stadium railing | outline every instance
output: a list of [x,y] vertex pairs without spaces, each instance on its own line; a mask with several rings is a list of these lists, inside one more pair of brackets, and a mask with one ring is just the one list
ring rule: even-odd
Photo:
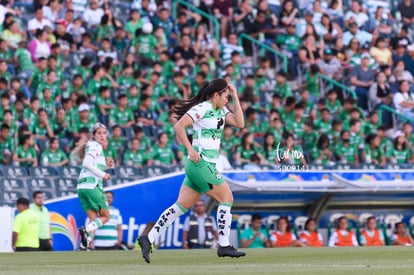
[[175,20],[177,17],[177,5],[179,4],[189,9],[203,17],[204,17],[210,21],[210,24],[212,24],[214,28],[214,36],[217,42],[221,41],[220,40],[220,23],[218,19],[195,6],[187,1],[181,0],[172,0],[172,15]]
[[409,117],[404,114],[397,111],[397,110],[390,107],[386,105],[380,105],[378,108],[379,121],[382,122],[383,113],[386,112],[390,112],[393,116],[395,122],[397,122],[397,125],[395,125],[396,127],[399,123],[403,123],[407,121],[413,123],[414,123],[414,119]]
[[[254,38],[249,35],[244,33],[240,33],[238,37],[239,43],[240,44],[242,44],[243,39],[247,40],[253,44],[257,45],[259,47],[264,50],[266,50],[272,53],[278,57],[282,60],[282,66],[283,72],[287,73],[288,71],[288,59],[286,55],[281,52],[276,50],[268,45]],[[276,57],[276,62],[278,62],[277,58]]]
[[[344,98],[348,96],[349,95],[353,97],[351,98],[357,99],[357,96],[355,91],[351,88],[347,86],[342,83],[335,80],[323,74],[319,73],[318,74],[318,78],[320,79],[320,83],[322,84],[321,90],[326,91],[327,91],[333,88],[334,87],[336,87],[341,90],[344,96]],[[325,86],[326,84],[326,88]]]

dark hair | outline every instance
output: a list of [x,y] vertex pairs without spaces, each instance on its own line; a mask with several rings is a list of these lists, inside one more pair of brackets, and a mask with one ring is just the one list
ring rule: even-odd
[[30,202],[27,198],[20,197],[22,198],[18,198],[16,201],[16,205],[22,205],[29,206]]
[[105,191],[105,194],[109,194],[113,195],[113,192],[111,191]]
[[304,228],[305,230],[309,230],[307,228],[310,222],[312,222],[312,221],[316,223],[316,219],[312,218],[308,218],[305,223]]
[[366,223],[367,223],[371,220],[375,220],[376,222],[376,218],[373,216],[371,216],[366,219]]
[[326,142],[327,143],[327,147],[325,148],[329,148],[330,141],[329,137],[325,134],[322,134],[318,139],[317,144],[317,148],[320,149],[324,149],[323,146]]
[[403,225],[405,224],[401,221],[396,223],[395,224],[395,234],[397,231],[397,229],[400,224],[404,224]]
[[275,145],[275,141],[274,140],[272,145],[271,143],[272,148],[269,150],[266,143],[266,140],[268,136],[273,136],[273,134],[269,132],[265,133],[265,134],[263,138],[263,143],[264,157],[267,159],[269,156],[269,152],[274,150]]
[[288,223],[287,224],[286,232],[291,232],[291,226],[289,221],[287,217],[285,216],[281,216],[281,217],[277,219],[277,223],[278,225],[279,221],[284,220]]
[[257,220],[261,220],[262,218],[263,217],[259,214],[255,213],[253,214],[252,215],[251,220],[252,222]]
[[347,218],[344,216],[339,217],[336,221],[336,229],[339,229],[339,225],[341,220],[346,220],[347,222]]
[[194,106],[203,102],[209,99],[217,92],[220,94],[224,93],[227,88],[228,88],[228,84],[226,80],[222,79],[215,79],[207,83],[200,89],[197,95],[187,100],[183,100],[178,103],[175,110],[178,118],[181,118],[188,110]]
[[32,196],[33,199],[36,198],[37,195],[39,194],[43,194],[43,192],[41,191],[35,191]]

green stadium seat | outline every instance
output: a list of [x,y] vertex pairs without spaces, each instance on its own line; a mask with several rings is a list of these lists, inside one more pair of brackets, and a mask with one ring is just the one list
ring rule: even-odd
[[59,168],[60,174],[62,177],[71,178],[78,178],[81,170],[81,168],[77,166],[63,166]]
[[53,167],[47,167],[41,166],[39,167],[33,167],[29,168],[29,173],[31,177],[42,178],[46,178],[55,177],[59,176],[59,171],[57,168]]
[[71,178],[56,178],[55,180],[54,178],[55,187],[57,191],[69,191],[67,192],[74,191],[76,194],[77,186],[77,179]]
[[28,177],[29,176],[28,171],[26,167],[16,166],[5,166],[4,169],[4,176],[7,178],[26,177]]
[[14,207],[17,199],[22,197],[27,198],[29,198],[27,193],[28,192],[23,190],[19,191],[12,191],[4,190],[0,196],[0,205],[4,205]]
[[27,187],[25,181],[22,179],[14,178],[16,179],[6,178],[4,179],[0,179],[0,184],[3,188],[4,191],[22,191],[27,190]]
[[170,171],[168,167],[159,165],[155,165],[151,166],[145,166],[143,170],[144,171],[144,175],[146,178],[151,177],[158,176],[170,173]]
[[135,178],[135,179],[139,178],[143,178],[144,174],[143,169],[132,166],[118,166],[116,167],[115,168],[115,176],[121,178]]

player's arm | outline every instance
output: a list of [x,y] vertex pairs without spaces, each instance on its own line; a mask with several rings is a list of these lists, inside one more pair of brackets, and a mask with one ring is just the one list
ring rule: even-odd
[[12,247],[15,252],[16,249],[16,244],[18,237],[18,233],[14,231],[13,230],[12,237]]
[[232,95],[234,102],[234,113],[228,113],[225,118],[225,120],[226,124],[237,127],[238,128],[243,128],[244,126],[244,118],[242,110],[236,88],[234,85],[230,84],[229,86],[231,95]]
[[175,130],[178,141],[183,144],[186,149],[188,153],[189,158],[194,161],[197,162],[200,160],[200,156],[198,152],[195,151],[190,142],[187,136],[186,132],[186,128],[192,126],[193,124],[193,119],[187,113],[180,118],[174,126],[174,130]]

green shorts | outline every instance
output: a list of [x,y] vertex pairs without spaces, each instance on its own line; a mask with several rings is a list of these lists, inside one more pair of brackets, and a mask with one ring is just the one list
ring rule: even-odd
[[185,173],[186,175],[183,184],[189,187],[198,193],[203,194],[207,192],[212,189],[212,185],[219,185],[224,183],[224,179],[222,175],[217,171],[215,163],[208,162],[202,159],[197,163],[194,162],[187,158],[185,166]]
[[101,188],[97,187],[93,188],[95,189],[79,189],[77,190],[78,196],[80,200],[81,205],[84,211],[93,210],[98,211],[102,209],[106,210],[109,209],[105,193],[104,192]]

